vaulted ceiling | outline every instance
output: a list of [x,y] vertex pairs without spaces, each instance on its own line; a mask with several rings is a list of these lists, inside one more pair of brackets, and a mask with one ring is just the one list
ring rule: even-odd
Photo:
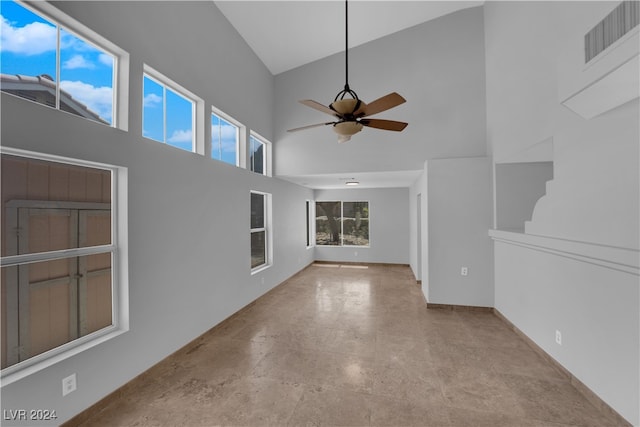
[[[342,51],[345,47],[345,3],[341,1],[302,1],[214,1],[216,5],[274,75]],[[482,5],[482,1],[355,1],[349,2],[349,47],[354,47],[456,11],[461,9]]]
[[[216,5],[274,76],[279,75],[310,63],[344,52],[345,46],[345,2],[340,0],[316,1],[299,0],[295,1],[214,1]],[[353,0],[348,3],[349,37],[349,49],[354,48],[463,9],[479,6],[484,1],[375,1]],[[353,179],[361,183],[360,188],[409,187],[419,175],[420,171],[412,170],[380,170],[376,167],[357,171],[348,167],[339,172],[333,171],[277,174],[282,178],[314,189],[336,189],[345,188],[345,181]],[[310,96],[307,89],[295,94],[300,99]],[[330,141],[335,140],[330,131],[325,130]],[[290,101],[294,107],[304,111],[295,101]],[[339,90],[343,81],[336,81],[335,88]],[[302,119],[294,125],[308,124]],[[294,143],[298,150],[303,145]],[[319,87],[322,82],[314,80]],[[393,89],[402,91],[399,87]]]

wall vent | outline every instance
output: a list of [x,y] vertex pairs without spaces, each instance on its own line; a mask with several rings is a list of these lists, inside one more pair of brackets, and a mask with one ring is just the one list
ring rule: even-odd
[[585,36],[585,63],[587,63],[633,28],[639,24],[640,18],[640,3],[636,0],[623,1],[619,6],[618,6],[591,30]]

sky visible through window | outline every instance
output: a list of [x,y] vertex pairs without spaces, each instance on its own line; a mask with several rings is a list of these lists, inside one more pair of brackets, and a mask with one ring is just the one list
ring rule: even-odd
[[0,50],[1,72],[9,75],[38,76],[45,75],[55,82],[59,81],[61,90],[69,94],[111,125],[113,118],[113,91],[114,57],[77,37],[62,27],[60,33],[60,76],[56,71],[57,35],[56,25],[14,2],[2,0],[0,4],[1,31]]
[[176,93],[176,92],[145,75],[143,93],[143,136],[189,151],[193,151],[193,122],[194,102]]
[[[63,27],[60,28],[59,72],[56,64],[58,52],[57,44],[58,30],[56,24],[13,1],[1,0],[0,5],[1,30],[0,35],[0,70],[3,75],[31,77],[43,76],[51,81],[60,83],[60,88],[107,123],[113,124],[113,96],[115,60],[113,56],[78,37]],[[144,113],[143,136],[189,151],[193,151],[193,102],[145,75],[143,105]],[[237,166],[237,140],[240,132],[237,127],[212,113],[211,118],[211,157]],[[25,93],[13,93],[44,104],[55,106],[55,89],[46,99]],[[11,92],[8,85],[3,82],[2,89]],[[76,113],[72,109],[65,108],[61,104],[60,109]]]
[[217,114],[211,114],[211,157],[215,159],[223,161],[237,166],[237,143],[239,136],[239,128],[216,115]]

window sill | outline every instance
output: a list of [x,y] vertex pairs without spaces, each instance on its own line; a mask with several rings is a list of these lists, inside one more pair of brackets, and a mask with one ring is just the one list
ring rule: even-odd
[[251,270],[251,275],[254,275],[263,271],[266,270],[272,266],[272,264],[264,264]]
[[24,361],[24,362],[13,365],[2,370],[2,379],[1,386],[2,388],[47,368],[55,364],[85,351],[95,346],[112,339],[126,332],[129,329],[112,327],[94,333],[77,340],[70,342],[68,347],[62,346]]

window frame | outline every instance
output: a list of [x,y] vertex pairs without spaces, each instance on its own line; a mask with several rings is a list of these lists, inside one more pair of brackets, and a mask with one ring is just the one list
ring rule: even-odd
[[[371,221],[370,204],[370,200],[316,200],[314,203],[314,245],[321,247],[331,247],[364,248],[368,248],[371,246],[370,231],[371,233],[370,225]],[[344,244],[344,203],[367,203],[368,213],[368,225],[367,223],[369,237],[367,245],[348,245]],[[325,245],[317,243],[316,234],[317,211],[316,207],[317,203],[322,203],[327,202],[340,203],[340,243],[337,245]]]
[[205,155],[204,129],[204,102],[201,98],[156,70],[144,62],[142,77],[142,87],[144,88],[144,78],[148,78],[157,84],[163,87],[163,137],[164,141],[159,141],[144,135],[144,109],[144,89],[142,93],[142,137],[146,139],[170,146],[185,151],[168,143],[167,138],[166,90],[168,89],[192,103],[192,148],[190,152]]
[[[271,233],[272,227],[271,214],[272,210],[271,201],[271,194],[259,191],[251,190],[250,195],[257,194],[263,196],[263,212],[264,222],[263,227],[256,228],[250,227],[250,236],[254,233],[264,232],[265,236],[264,248],[265,252],[265,261],[264,263],[251,268],[251,275],[255,274],[270,267],[273,263],[273,250]],[[251,238],[250,241],[250,253],[252,252],[251,243]]]
[[59,250],[6,256],[0,258],[0,267],[20,266],[31,263],[86,256],[104,253],[111,253],[112,306],[112,325],[72,340],[59,346],[4,368],[0,372],[3,387],[44,369],[129,331],[128,270],[127,188],[127,168],[118,166],[0,146],[0,154],[4,154],[77,166],[102,169],[111,171],[111,243],[107,245],[91,246]]
[[[270,177],[272,176],[271,164],[272,148],[271,142],[257,133],[251,130],[248,140],[247,159],[248,164],[246,168],[255,173]],[[263,145],[263,171],[262,173],[254,171],[254,166],[251,160],[251,153],[252,155],[251,144],[253,139],[254,139]]]
[[110,125],[86,118],[88,121],[128,131],[129,91],[129,53],[97,33],[93,30],[66,14],[47,2],[33,2],[27,3],[21,0],[14,0],[15,3],[49,21],[56,26],[57,37],[56,58],[56,106],[53,107],[2,91],[3,93],[23,99],[76,116],[82,117],[60,109],[60,37],[61,27],[68,32],[92,46],[106,52],[114,58],[114,65],[112,85],[112,121]]
[[309,249],[315,247],[315,220],[316,216],[315,209],[315,202],[309,199],[305,201],[306,228],[306,248]]
[[[244,167],[245,163],[243,160],[245,154],[245,150],[241,149],[246,145],[246,128],[243,124],[214,106],[212,106],[210,116],[214,115],[223,120],[238,128],[238,132],[236,140],[236,156],[235,167]],[[207,151],[205,154],[208,158],[225,163],[230,164],[230,163],[224,161],[213,157],[213,133],[208,137]],[[209,129],[211,129],[211,121],[209,121]]]

